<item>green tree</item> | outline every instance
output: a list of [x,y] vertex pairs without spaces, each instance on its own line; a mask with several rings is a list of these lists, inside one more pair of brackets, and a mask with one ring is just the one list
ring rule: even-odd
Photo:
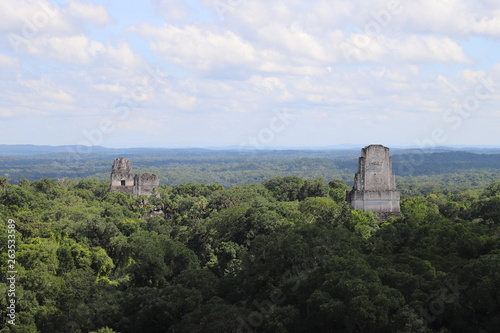
[[491,184],[484,190],[483,195],[488,198],[500,195],[500,182],[494,182]]
[[318,178],[313,180],[308,179],[304,181],[304,183],[300,190],[298,197],[299,200],[303,200],[309,197],[329,197],[329,186],[325,184],[323,178]]
[[343,180],[338,179],[334,179],[327,184],[330,188],[329,192],[329,196],[335,201],[339,203],[345,202],[346,198],[346,192],[350,189]]
[[476,205],[475,209],[477,216],[483,219],[484,221],[499,224],[500,222],[500,196],[494,196],[489,198],[480,200]]
[[301,178],[294,176],[288,176],[286,177],[276,177],[266,180],[263,184],[267,189],[271,191],[276,198],[280,201],[294,201],[298,199],[299,195],[301,189],[305,182]]
[[199,267],[199,263],[196,255],[182,244],[169,238],[168,236],[144,231],[140,231],[129,237],[129,241],[133,263],[127,270],[131,275],[131,279],[132,285],[140,287],[144,286],[153,287],[159,287],[167,285],[172,278],[178,275],[185,269],[195,269]]
[[335,202],[335,201],[329,198],[323,197],[307,197],[304,201],[300,202],[299,209],[304,215],[307,222],[313,222],[318,221],[332,225],[337,225],[341,222],[340,217],[344,212],[344,206]]
[[357,209],[352,211],[348,223],[348,228],[362,237],[366,239],[370,238],[379,228],[380,223],[377,218],[372,211],[362,211]]
[[349,332],[387,332],[387,328],[391,324],[390,319],[391,314],[401,307],[404,303],[404,299],[399,291],[383,285],[376,272],[359,257],[343,258],[336,256],[332,256],[321,269],[328,273],[324,275],[324,280],[318,289],[314,290],[308,299],[308,309],[307,328],[316,331],[322,331],[335,330]]
[[437,205],[428,201],[421,197],[413,197],[405,199],[401,202],[401,210],[404,220],[409,222],[413,225],[419,225],[427,223],[439,217],[439,209]]

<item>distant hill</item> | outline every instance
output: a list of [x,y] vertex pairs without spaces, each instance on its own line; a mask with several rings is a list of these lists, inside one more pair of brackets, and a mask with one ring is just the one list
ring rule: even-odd
[[[73,152],[77,152],[82,155],[100,154],[115,155],[128,155],[149,153],[156,152],[186,152],[190,153],[195,152],[207,153],[212,152],[221,152],[249,154],[265,154],[274,153],[282,155],[286,152],[299,153],[297,152],[310,153],[331,153],[335,156],[343,155],[348,156],[358,156],[362,146],[356,145],[338,145],[311,147],[292,147],[288,148],[272,147],[267,147],[264,149],[253,149],[250,147],[244,147],[240,149],[239,147],[207,148],[109,148],[101,146],[94,146],[90,147],[86,146],[70,145],[55,146],[26,144],[22,145],[12,145],[0,144],[0,155],[27,155],[50,154],[56,153],[61,154],[65,154]],[[392,155],[409,153],[457,152],[488,153],[493,154],[500,153],[500,147],[476,146],[463,147],[445,146],[441,146],[431,149],[423,149],[408,147],[404,148],[398,147],[391,148]]]
[[475,153],[460,151],[446,152],[422,154],[414,154],[402,153],[393,155],[393,168],[395,173],[401,176],[432,175],[448,173],[459,173],[465,170],[500,170],[500,154]]
[[114,154],[112,155],[121,154],[132,154],[146,152],[156,151],[165,149],[141,148],[126,148],[122,149],[118,148],[108,148],[100,146],[92,146],[92,147],[73,145],[58,146],[40,145],[0,145],[0,155],[32,155],[43,154],[60,153],[81,152],[84,154]]
[[[274,176],[296,176],[304,178],[342,179],[351,185],[358,165],[359,150],[247,150],[169,149],[144,149],[140,148],[116,149],[94,146],[90,154],[68,153],[77,151],[75,146],[62,146],[58,147],[23,145],[16,146],[0,145],[0,176],[6,176],[12,184],[23,178],[34,181],[42,178],[69,179],[94,178],[101,180],[108,180],[114,158],[122,156],[131,160],[134,171],[138,173],[154,173],[158,175],[162,184],[177,185],[184,183],[215,183],[228,187],[252,183],[257,184]],[[393,160],[393,170],[398,177],[406,177],[463,174],[467,173],[480,174],[489,173],[488,180],[500,180],[500,154],[492,148],[475,148],[477,152],[459,151],[439,151],[447,148],[439,148],[438,152],[429,151],[425,152],[413,149],[391,149]]]

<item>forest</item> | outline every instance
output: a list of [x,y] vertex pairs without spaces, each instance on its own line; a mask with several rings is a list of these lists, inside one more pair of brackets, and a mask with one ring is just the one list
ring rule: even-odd
[[[61,179],[95,179],[108,182],[114,158],[122,156],[130,160],[135,173],[152,173],[158,175],[162,184],[173,186],[189,183],[210,184],[219,184],[228,189],[235,186],[260,183],[274,177],[294,176],[305,179],[342,179],[351,187],[358,165],[359,149],[325,150],[234,150],[180,149],[176,150],[114,149],[95,148],[91,153],[76,153],[77,148],[71,147],[73,153],[63,152],[64,148],[36,146],[0,146],[0,176],[8,177],[10,184],[16,184],[22,179],[34,181],[44,178]],[[494,181],[500,180],[500,149],[482,149],[454,150],[450,148],[438,148],[430,150],[400,149],[391,149],[394,170],[401,191],[406,194],[427,194],[433,191],[457,192],[470,189],[477,190],[483,189]]]
[[[500,325],[500,180],[488,157],[475,163],[474,168],[489,167],[478,172],[442,165],[446,173],[402,176],[401,215],[378,221],[373,213],[350,209],[345,200],[345,191],[349,188],[341,175],[327,178],[301,177],[294,174],[273,176],[258,182],[231,186],[209,183],[162,184],[150,197],[135,198],[126,194],[109,192],[109,182],[90,177],[23,179],[13,182],[6,177],[0,178],[1,262],[3,272],[16,269],[14,297],[16,302],[15,325],[9,324],[9,306],[12,292],[11,279],[0,282],[1,294],[11,296],[0,298],[2,316],[1,333],[14,332],[172,333],[271,332],[441,332],[497,332]],[[10,255],[12,233],[15,239],[15,264]],[[440,165],[438,157],[426,161]],[[292,158],[294,165],[301,159]]]

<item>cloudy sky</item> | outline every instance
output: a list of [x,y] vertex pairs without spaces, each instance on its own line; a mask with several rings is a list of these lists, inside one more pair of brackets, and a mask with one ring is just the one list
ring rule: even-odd
[[0,144],[99,145],[110,147],[216,147],[221,146],[284,147],[382,143],[389,146],[449,145],[500,145],[500,2],[496,0],[188,0],[89,0],[0,0]]

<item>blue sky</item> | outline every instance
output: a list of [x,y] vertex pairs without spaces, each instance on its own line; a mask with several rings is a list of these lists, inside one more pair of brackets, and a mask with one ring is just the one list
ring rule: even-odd
[[475,145],[500,145],[500,3],[495,0],[466,1],[462,0],[334,0],[287,1],[241,0],[158,0],[142,1],[2,0],[0,4],[0,144],[99,145],[110,147],[210,147],[239,146],[251,148],[311,146],[380,143],[391,146]]

